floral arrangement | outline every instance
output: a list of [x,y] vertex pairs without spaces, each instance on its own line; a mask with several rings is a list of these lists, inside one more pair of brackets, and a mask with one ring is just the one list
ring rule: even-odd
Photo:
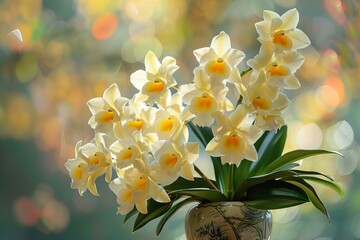
[[[295,169],[300,165],[297,161],[314,155],[336,153],[323,150],[295,150],[282,155],[286,138],[287,128],[282,114],[290,102],[282,89],[296,89],[300,87],[299,81],[294,74],[304,62],[304,57],[296,51],[309,45],[310,41],[304,32],[296,28],[299,20],[299,12],[293,8],[281,16],[271,11],[264,11],[264,20],[255,24],[261,46],[259,54],[247,62],[248,68],[240,72],[237,66],[246,57],[242,51],[232,48],[229,36],[224,31],[213,38],[210,46],[195,50],[194,54],[199,64],[194,70],[193,83],[178,86],[172,74],[178,69],[175,58],[167,56],[160,62],[153,52],[149,51],[145,58],[145,70],[139,70],[130,75],[130,81],[139,92],[130,99],[122,96],[117,85],[113,84],[99,97],[89,100],[88,105],[92,115],[88,123],[96,134],[92,142],[84,144],[80,140],[76,145],[74,158],[67,161],[65,165],[72,180],[71,187],[78,190],[81,196],[87,189],[93,194],[98,195],[96,179],[104,174],[110,188],[117,195],[118,213],[126,215],[125,220],[138,213],[134,226],[134,231],[140,228],[153,219],[162,216],[156,231],[158,235],[167,220],[181,207],[191,202],[240,201],[250,206],[260,209],[279,209],[310,202],[328,217],[328,212],[310,182],[320,183],[333,189],[343,196],[343,190],[333,182],[333,178],[322,173]],[[199,156],[200,144],[204,145],[206,153],[211,157],[216,180],[211,180],[196,166],[195,161]],[[197,138],[198,142],[189,142],[190,130]],[[230,88],[236,94],[236,100],[231,100],[228,95]],[[242,78],[245,74],[250,74],[247,82]]]

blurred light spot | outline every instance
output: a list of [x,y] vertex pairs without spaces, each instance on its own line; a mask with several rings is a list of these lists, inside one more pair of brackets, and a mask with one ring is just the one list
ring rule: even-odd
[[153,22],[152,21],[148,21],[146,22],[140,22],[142,23],[136,22],[131,22],[129,25],[129,35],[132,40],[135,41],[142,38],[153,37],[155,33],[155,26]]
[[339,174],[345,176],[350,174],[356,169],[358,162],[358,158],[356,152],[352,150],[348,150],[345,152],[343,152],[344,157],[341,157],[337,158],[336,163],[336,168]]
[[40,217],[40,213],[38,209],[34,203],[27,197],[20,197],[20,198],[16,200],[13,206],[13,211],[16,219],[22,224],[26,226],[31,226],[35,225],[38,221]]
[[347,148],[353,143],[354,139],[354,134],[353,130],[351,126],[348,122],[344,121],[340,121],[329,128],[328,131],[329,138],[328,139],[330,144],[336,149],[345,149]]
[[319,87],[316,92],[317,103],[323,107],[322,111],[323,110],[329,113],[335,110],[338,106],[340,101],[339,98],[340,98],[338,92],[331,86],[325,85],[320,87]]
[[360,239],[360,213],[355,214],[352,218],[351,223],[350,229],[351,227],[351,231],[353,235],[356,239]]
[[45,49],[46,54],[44,54],[44,58],[45,58],[44,64],[51,68],[53,68],[57,66],[60,62],[64,54],[66,54],[68,46],[61,42],[56,40],[52,40],[46,45],[44,51]]
[[328,48],[330,49],[326,49],[323,53],[322,61],[322,65],[329,71],[336,73],[339,73],[341,70],[341,65],[339,60],[338,55],[335,50]]
[[38,65],[36,57],[34,54],[24,54],[16,64],[16,65],[15,69],[16,75],[20,82],[24,83],[28,82],[33,79],[36,75],[38,71]]
[[301,94],[296,98],[295,103],[296,111],[299,116],[300,120],[304,122],[313,122],[318,120],[322,118],[323,112],[323,110],[321,110],[321,106],[317,105],[319,104],[313,104],[316,103],[316,99],[314,94],[311,92],[305,92]]
[[284,8],[291,8],[295,6],[297,1],[295,0],[275,0],[275,3]]
[[342,80],[336,76],[330,76],[324,81],[323,85],[326,86],[332,87],[336,92],[338,96],[338,102],[340,105],[344,103],[345,99],[345,89]]
[[40,125],[38,131],[38,137],[37,137],[39,149],[40,148],[44,150],[54,150],[59,149],[60,145],[60,141],[59,140],[61,135],[61,131],[62,127],[58,118],[53,116],[50,116],[46,119]]
[[296,138],[296,142],[299,148],[306,149],[318,149],[322,142],[322,133],[320,128],[317,124],[313,123],[312,123],[301,126],[297,133]]
[[47,201],[42,211],[41,218],[45,227],[50,231],[53,232],[59,232],[63,231],[68,224],[69,222],[69,212],[65,205],[62,203],[56,200],[51,200]]
[[106,39],[112,36],[116,29],[118,24],[118,18],[115,14],[111,13],[107,13],[97,18],[94,23],[92,29],[92,33],[95,38],[101,40]]
[[281,213],[281,217],[279,216],[277,216],[276,220],[273,221],[276,221],[278,223],[285,223],[289,222],[294,219],[297,215],[299,211],[299,207],[295,206],[296,207],[285,208],[287,209],[281,209],[284,210],[282,214]]
[[136,60],[140,62],[144,62],[145,55],[147,54],[149,50],[153,51],[157,56],[161,56],[162,52],[162,46],[160,42],[157,38],[153,37],[152,38],[148,38],[142,39],[141,40],[137,42],[137,47],[135,48],[134,55]]
[[255,0],[251,0],[250,3],[251,10],[258,16],[261,17],[263,16],[263,11],[266,10],[274,10],[275,7],[273,2],[271,1]]
[[125,12],[129,19],[133,20],[134,21],[145,21],[149,19],[153,16],[155,9],[159,4],[157,4],[155,0],[151,1],[127,1],[125,5]]
[[325,8],[328,13],[336,22],[340,24],[344,24],[346,22],[346,18],[344,12],[343,4],[342,4],[341,0],[323,0],[323,3]]
[[5,130],[8,136],[13,138],[22,139],[26,138],[34,130],[33,128],[34,118],[33,113],[34,115],[33,109],[29,101],[26,97],[19,93],[13,93],[9,99],[8,102],[5,106],[4,111],[6,122],[6,128]]
[[319,52],[314,48],[311,46],[308,47],[302,50],[302,52],[304,55],[305,59],[304,66],[309,67],[313,67],[317,66],[318,61],[320,56]]

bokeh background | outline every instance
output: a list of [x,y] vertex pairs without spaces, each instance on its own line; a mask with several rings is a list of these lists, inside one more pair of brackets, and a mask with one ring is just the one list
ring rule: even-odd
[[[90,141],[94,134],[87,124],[90,115],[85,102],[91,98],[102,95],[103,90],[113,82],[118,83],[124,96],[131,97],[135,90],[129,83],[129,74],[143,67],[143,59],[148,50],[152,50],[159,57],[170,55],[175,57],[180,68],[175,75],[180,84],[192,81],[192,70],[197,65],[192,50],[210,45],[211,38],[223,30],[230,35],[233,47],[245,51],[248,60],[257,53],[259,48],[254,23],[260,21],[264,9],[274,10],[281,14],[295,6],[300,13],[299,28],[309,35],[313,45],[301,51],[307,60],[297,74],[303,88],[287,93],[293,101],[285,114],[289,127],[287,150],[298,148],[321,148],[340,151],[345,157],[328,156],[304,162],[305,167],[320,170],[334,176],[347,193],[341,200],[332,190],[318,188],[333,220],[329,226],[323,215],[309,204],[274,212],[273,240],[308,239],[328,240],[333,239],[360,239],[360,162],[359,158],[360,124],[360,45],[360,0],[319,0],[315,1],[285,0],[173,0],[4,0],[0,2],[0,239],[179,239],[184,239],[184,219],[187,209],[182,210],[168,222],[159,238],[155,234],[156,220],[135,233],[131,233],[133,219],[124,225],[122,216],[116,214],[117,206],[115,196],[102,179],[98,180],[100,198],[87,193],[81,198],[77,191],[70,188],[70,179],[63,164],[74,155],[74,145],[79,140]],[[19,29],[23,38],[22,42],[13,34],[7,34],[15,29]]]

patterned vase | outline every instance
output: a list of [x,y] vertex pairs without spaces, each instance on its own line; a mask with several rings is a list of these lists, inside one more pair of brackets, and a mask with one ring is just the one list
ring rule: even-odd
[[260,210],[247,206],[240,202],[218,202],[214,203],[200,204],[189,210],[185,220],[185,227],[187,240],[266,240],[270,239],[272,227],[272,216],[270,211],[266,210]]

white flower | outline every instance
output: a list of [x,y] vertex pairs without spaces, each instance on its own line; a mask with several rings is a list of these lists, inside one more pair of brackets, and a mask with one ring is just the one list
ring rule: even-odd
[[204,72],[202,68],[196,68],[194,71],[194,84],[182,85],[179,91],[182,96],[183,94],[183,102],[189,106],[183,112],[189,111],[192,115],[193,119],[193,123],[199,126],[210,126],[214,121],[213,114],[217,111],[229,111],[234,108],[232,104],[226,97],[226,95],[229,89],[223,85],[217,86],[213,88],[209,81],[209,76]]
[[206,73],[213,79],[222,81],[223,80],[227,80],[232,81],[232,76],[233,72],[238,64],[242,61],[245,55],[242,51],[235,49],[231,48],[231,44],[230,37],[226,33],[222,31],[219,35],[215,36],[212,40],[210,47],[206,47],[195,50],[194,53],[195,56],[200,65],[205,67]]
[[164,141],[158,142],[154,148],[158,148],[153,152],[155,160],[151,165],[151,169],[155,172],[152,174],[156,180],[156,181],[164,185],[168,185],[175,181],[179,176],[183,177],[190,180],[193,180],[193,173],[194,169],[193,162],[198,158],[199,154],[199,143],[180,143],[176,141],[168,140],[170,141]]
[[296,28],[298,24],[299,20],[299,13],[295,8],[288,11],[281,16],[276,13],[272,11],[266,10],[263,13],[264,21],[259,22],[255,24],[256,29],[260,36],[259,39],[260,42],[271,42],[275,52],[294,49],[295,50],[303,48],[310,45],[310,41],[304,32]]
[[147,200],[152,198],[156,201],[161,202],[169,202],[170,199],[165,190],[156,183],[148,174],[148,170],[146,166],[146,162],[140,161],[134,161],[134,167],[129,169],[125,170],[123,179],[118,178],[110,183],[110,188],[117,196],[117,200],[120,206],[118,212],[124,215],[131,211],[135,205],[137,209],[140,213],[146,214],[148,210],[147,209]]
[[205,150],[212,156],[220,157],[223,164],[227,163],[239,165],[241,161],[245,158],[249,160],[257,160],[257,153],[254,144],[261,136],[263,132],[261,129],[256,126],[252,125],[254,118],[248,115],[246,109],[240,104],[230,116],[218,112],[215,117],[217,122],[217,125],[213,127],[214,138],[207,145]]
[[76,144],[75,149],[75,158],[73,159],[69,159],[65,164],[65,166],[69,172],[72,181],[71,184],[71,188],[76,189],[78,189],[80,195],[84,195],[83,194],[88,188],[88,179],[89,175],[88,170],[88,163],[84,157],[80,152],[81,147],[82,145],[82,141],[80,141]]
[[121,110],[123,106],[128,100],[127,98],[121,97],[121,95],[117,85],[113,84],[105,90],[102,97],[94,98],[87,102],[89,108],[93,116],[89,120],[89,124],[95,131],[100,132],[109,133],[113,128],[114,124],[120,120]]
[[149,51],[145,58],[145,70],[139,70],[130,75],[130,79],[131,83],[144,95],[147,96],[146,101],[151,104],[157,103],[165,107],[168,103],[168,99],[171,94],[169,88],[176,85],[176,83],[172,75],[178,68],[176,64],[176,60],[171,57],[165,57],[161,63],[153,52]]

